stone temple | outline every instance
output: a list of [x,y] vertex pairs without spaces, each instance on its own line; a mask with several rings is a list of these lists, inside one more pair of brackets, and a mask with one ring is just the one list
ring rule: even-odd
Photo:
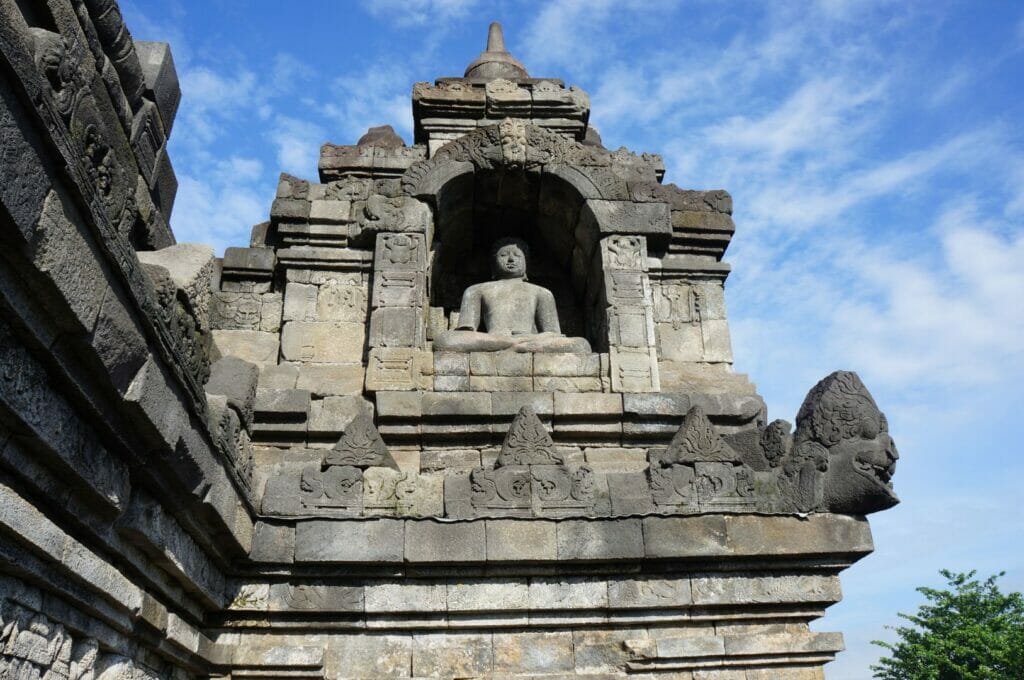
[[556,78],[535,77],[506,50],[498,25],[464,75],[413,86],[414,138],[409,146],[387,126],[372,129],[354,144],[322,146],[318,181],[282,175],[267,221],[218,259],[208,246],[177,244],[168,224],[177,185],[166,145],[181,95],[168,45],[133,41],[114,0],[1,0],[0,5],[0,624],[0,677],[86,680],[174,678],[670,678],[692,680],[813,679],[843,646],[842,635],[809,629],[841,595],[838,573],[873,550],[866,514],[892,507],[895,451],[884,416],[856,374],[839,370],[812,387],[794,422],[771,420],[753,384],[734,371],[723,288],[730,267],[722,259],[734,230],[730,194],[664,185],[661,157],[606,148],[589,124],[589,97]]

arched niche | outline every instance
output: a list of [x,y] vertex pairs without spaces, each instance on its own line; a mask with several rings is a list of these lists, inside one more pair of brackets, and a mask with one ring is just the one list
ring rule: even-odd
[[442,147],[428,160],[413,165],[402,177],[403,193],[432,205],[435,231],[426,246],[429,264],[429,305],[443,309],[449,320],[466,286],[490,278],[489,257],[493,241],[504,236],[518,236],[531,245],[530,279],[556,293],[564,333],[586,337],[596,351],[610,351],[613,389],[624,391],[657,391],[658,378],[647,262],[650,246],[663,251],[672,233],[669,205],[661,202],[633,198],[625,177],[634,177],[638,158],[626,151],[610,152],[518,120],[507,119],[494,126],[480,128]]

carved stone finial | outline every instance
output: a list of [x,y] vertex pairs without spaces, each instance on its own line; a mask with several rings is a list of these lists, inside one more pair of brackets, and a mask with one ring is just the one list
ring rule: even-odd
[[721,439],[702,409],[698,406],[694,406],[688,411],[680,428],[674,436],[662,457],[663,464],[705,462],[738,462],[737,453]]
[[375,467],[387,467],[399,469],[387,448],[374,424],[371,416],[363,410],[352,420],[331,452],[326,455],[325,464],[329,466],[344,465],[362,468]]
[[357,142],[357,146],[374,146],[392,149],[403,148],[405,144],[401,137],[396,133],[391,125],[382,125],[369,127],[367,131]]
[[498,78],[515,79],[528,78],[529,76],[524,65],[513,57],[506,49],[501,24],[497,22],[492,22],[489,27],[486,49],[466,69],[464,77],[489,80]]
[[493,22],[489,25],[486,52],[507,52],[505,46],[502,27],[500,22]]
[[494,467],[514,465],[559,465],[563,463],[562,457],[557,453],[552,439],[535,412],[530,406],[523,406],[511,424]]

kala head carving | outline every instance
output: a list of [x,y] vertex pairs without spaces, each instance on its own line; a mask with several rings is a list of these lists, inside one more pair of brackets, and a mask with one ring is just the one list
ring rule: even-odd
[[[891,483],[898,457],[896,447],[888,432],[888,424],[869,392],[854,372],[838,371],[821,380],[808,394],[798,414],[793,449],[783,467],[783,475],[802,489],[800,506],[811,500],[807,484],[813,476],[815,484],[813,508],[832,512],[863,514],[888,509],[899,502]],[[805,478],[803,485],[795,481],[801,476]]]

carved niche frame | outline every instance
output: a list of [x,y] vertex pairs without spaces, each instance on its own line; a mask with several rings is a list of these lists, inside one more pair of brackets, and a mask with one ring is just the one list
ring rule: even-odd
[[557,243],[559,261],[570,270],[570,279],[585,318],[586,333],[596,352],[608,352],[613,392],[650,392],[659,390],[651,289],[648,273],[648,256],[664,251],[672,234],[669,204],[631,195],[630,183],[647,184],[654,180],[653,171],[644,176],[643,160],[633,154],[585,144],[522,120],[506,119],[497,124],[482,127],[440,148],[430,159],[414,164],[400,178],[404,197],[429,204],[435,221],[421,233],[379,233],[375,250],[373,299],[387,299],[386,287],[397,285],[420,291],[409,299],[412,308],[375,309],[371,317],[371,337],[401,338],[395,343],[410,349],[426,349],[425,327],[430,303],[428,285],[444,232],[446,212],[459,209],[445,193],[460,183],[472,182],[478,173],[501,173],[505,176],[528,176],[547,193],[543,206],[537,197],[536,228],[548,244]]

